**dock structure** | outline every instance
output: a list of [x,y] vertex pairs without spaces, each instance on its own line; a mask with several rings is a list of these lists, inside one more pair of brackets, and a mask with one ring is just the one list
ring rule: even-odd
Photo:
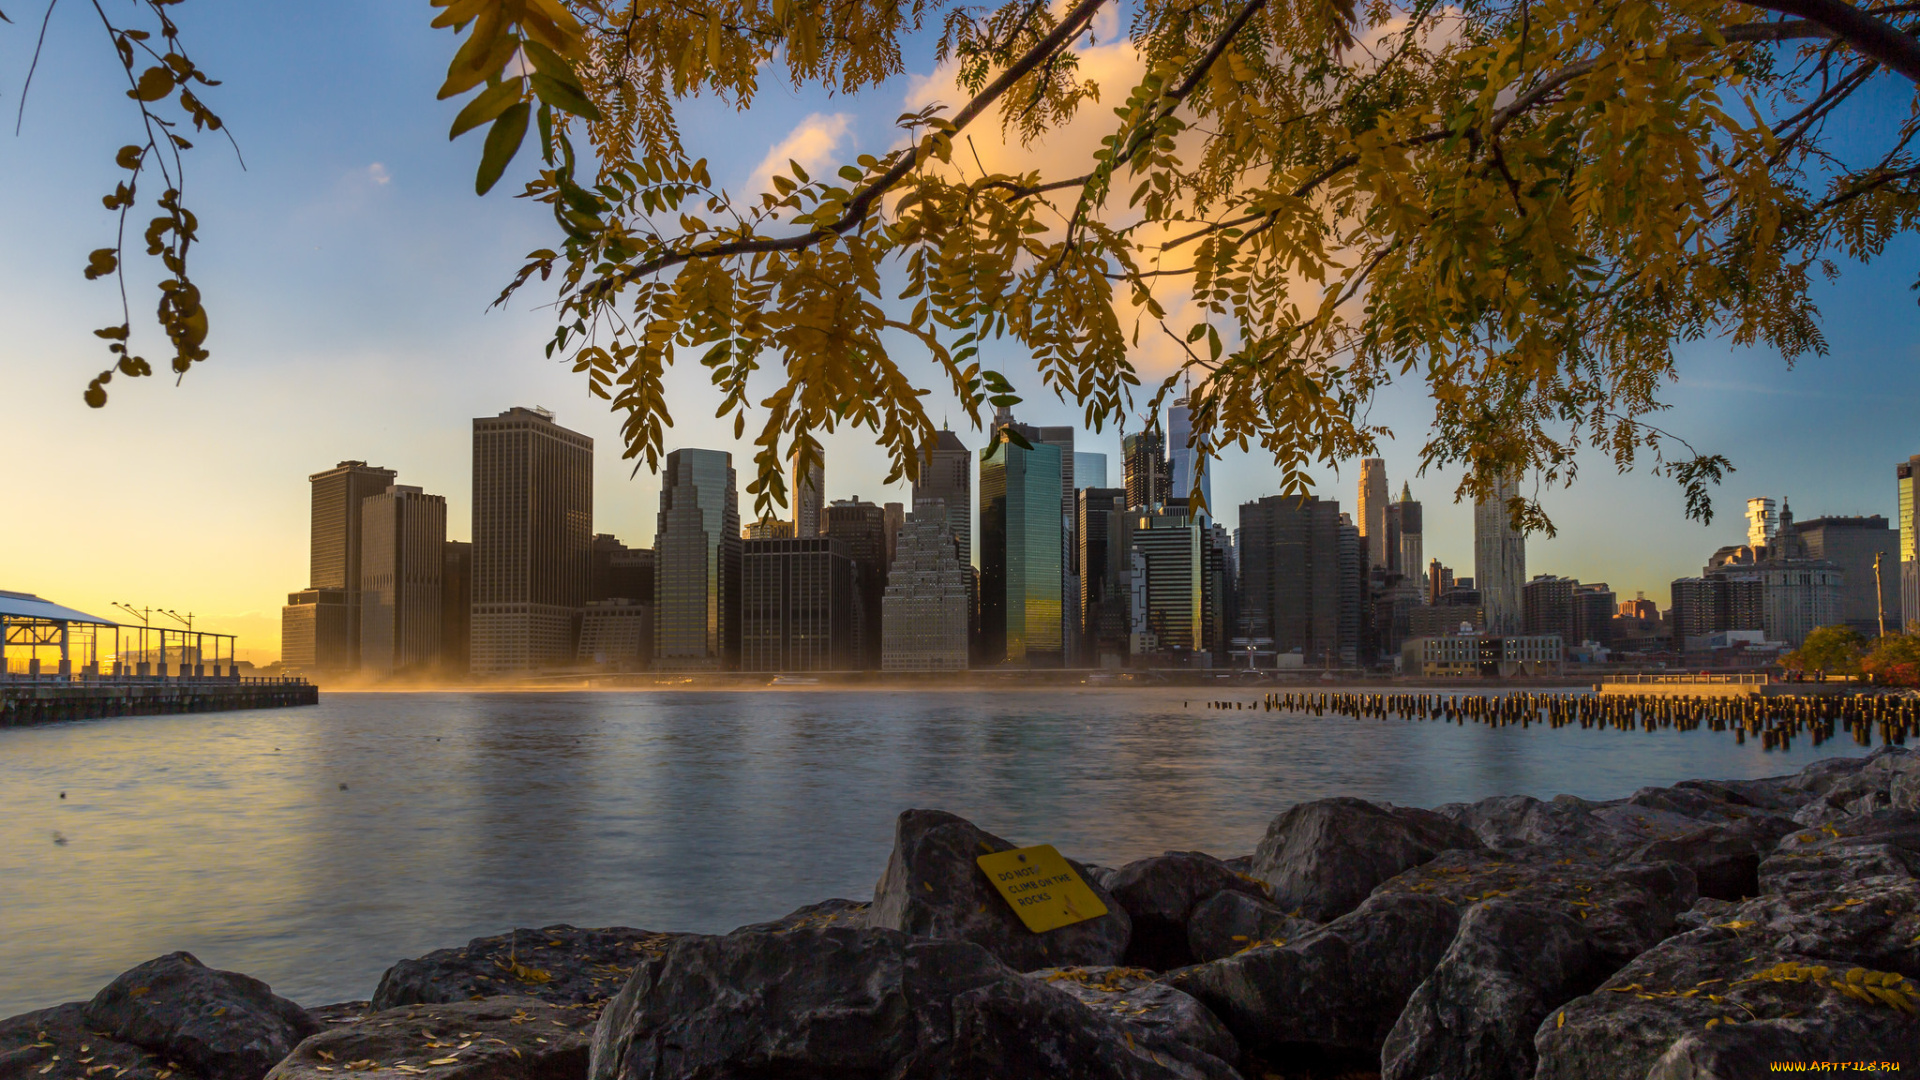
[[1670,674],[1634,674],[1605,676],[1595,689],[1602,695],[1627,695],[1645,697],[1737,698],[1761,696],[1766,694],[1771,681],[1767,674],[1741,673],[1674,673]]
[[[233,636],[191,629],[191,616],[167,615],[186,622],[186,630],[156,627],[140,612],[141,624],[122,624],[48,601],[30,593],[0,590],[0,727],[123,716],[271,708],[318,704],[317,688],[300,678],[242,678],[233,656]],[[139,645],[135,651],[122,650],[122,631],[127,631]],[[158,657],[147,646],[157,635]]]

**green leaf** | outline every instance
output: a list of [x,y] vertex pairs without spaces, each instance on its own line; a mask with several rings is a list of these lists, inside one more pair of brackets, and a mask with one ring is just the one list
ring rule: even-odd
[[497,183],[507,165],[517,153],[527,130],[531,109],[527,102],[519,102],[508,108],[494,122],[487,135],[480,164],[476,176],[476,194],[484,195]]
[[450,130],[449,139],[455,139],[469,130],[494,120],[521,98],[523,88],[517,79],[499,83],[485,90],[466,105],[457,116]]
[[531,78],[533,89],[543,102],[555,108],[586,119],[597,121],[602,118],[602,114],[577,86],[567,84],[553,78],[544,72],[536,71]]

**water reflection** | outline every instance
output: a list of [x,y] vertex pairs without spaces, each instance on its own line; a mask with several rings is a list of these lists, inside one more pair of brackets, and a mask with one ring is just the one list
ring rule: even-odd
[[1842,742],[1770,754],[1720,735],[1468,727],[1203,710],[1180,690],[1052,691],[330,695],[315,709],[117,720],[0,732],[0,1016],[91,994],[119,971],[167,950],[189,948],[207,962],[251,973],[307,1004],[365,996],[392,961],[509,927],[560,922],[717,932],[830,896],[868,896],[887,855],[894,816],[909,805],[949,809],[1019,842],[1053,842],[1077,857],[1110,865],[1170,848],[1246,854],[1274,813],[1299,800],[1344,793],[1418,806],[1506,793],[1611,797],[1693,776],[1744,777],[1791,771],[1817,756],[1854,751]]

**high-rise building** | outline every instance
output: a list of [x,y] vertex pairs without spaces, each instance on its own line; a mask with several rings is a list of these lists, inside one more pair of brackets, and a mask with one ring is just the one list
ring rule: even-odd
[[1240,505],[1239,574],[1240,612],[1255,634],[1271,638],[1276,654],[1299,653],[1305,666],[1336,667],[1357,643],[1342,637],[1342,603],[1357,594],[1342,575],[1352,568],[1343,557],[1340,531],[1342,515],[1336,501],[1275,495]]
[[896,554],[898,535],[905,522],[905,512],[903,504],[898,502],[883,503],[883,518],[885,542],[885,565],[890,568]]
[[743,538],[748,540],[795,539],[796,524],[792,521],[766,517],[744,525]]
[[1085,661],[1096,665],[1109,656],[1113,664],[1127,656],[1130,593],[1128,574],[1131,544],[1126,490],[1121,488],[1087,487],[1077,491],[1076,535],[1080,593],[1080,635]]
[[655,544],[654,667],[667,670],[718,670],[734,666],[740,646],[740,579],[742,550],[735,475],[728,452],[685,448],[669,453],[663,473]]
[[1235,540],[1225,527],[1216,521],[1204,519],[1195,523],[1204,529],[1203,628],[1202,647],[1218,660],[1225,660],[1238,619],[1238,572]]
[[1700,577],[1676,579],[1671,584],[1672,609],[1670,617],[1674,648],[1684,651],[1704,648],[1707,636],[1726,631],[1764,631],[1765,609],[1761,576],[1749,568],[1729,568]]
[[801,470],[797,451],[790,456],[789,465],[794,537],[804,539],[824,535],[825,517],[824,450],[821,450],[805,471]]
[[1476,501],[1474,509],[1475,546],[1475,583],[1480,593],[1489,632],[1496,635],[1518,634],[1523,631],[1525,617],[1521,592],[1525,577],[1524,535],[1512,525],[1509,500],[1519,497],[1519,477],[1504,475],[1497,480],[1490,497]]
[[1122,449],[1127,497],[1130,510],[1152,510],[1164,506],[1169,496],[1170,481],[1164,434],[1155,422],[1150,422],[1146,430],[1122,436]]
[[1920,620],[1920,521],[1916,521],[1916,466],[1920,466],[1920,455],[1915,455],[1907,461],[1896,465],[1896,481],[1899,527],[1898,550],[1899,572],[1899,602],[1902,619]]
[[[861,665],[853,563],[839,538],[825,537],[745,541],[741,558],[741,623],[740,670],[771,672],[847,670]],[[831,507],[826,527],[832,528]]]
[[1130,572],[1130,651],[1135,659],[1177,664],[1192,663],[1194,655],[1208,652],[1205,612],[1206,528],[1191,521],[1184,512],[1148,513],[1136,509],[1131,531]]
[[1565,640],[1575,643],[1593,642],[1602,646],[1613,646],[1615,637],[1614,624],[1617,604],[1615,594],[1605,583],[1580,583],[1575,586],[1572,601],[1572,637]]
[[1358,498],[1358,524],[1369,571],[1389,567],[1389,553],[1387,520],[1389,499],[1385,462],[1379,458],[1364,458],[1361,463]]
[[[312,670],[342,671],[357,668],[360,658],[360,590],[363,508],[365,498],[384,492],[398,476],[393,470],[370,466],[365,461],[341,461],[332,469],[310,475],[310,589],[342,592],[346,606],[347,635],[344,653],[331,653],[330,634],[319,639],[323,644]],[[312,604],[290,604],[289,607],[308,607]],[[305,618],[307,613],[296,613],[294,618]]]
[[935,441],[922,455],[919,465],[919,475],[913,486],[913,502],[940,500],[947,508],[947,523],[956,540],[962,568],[974,565],[972,517],[974,501],[972,480],[973,454],[951,430],[943,427],[936,435]]
[[420,487],[393,485],[363,502],[361,573],[361,669],[374,677],[413,673],[424,674],[438,668],[441,659],[446,503],[444,496],[425,494]]
[[1429,561],[1426,578],[1429,605],[1438,605],[1443,595],[1455,585],[1454,570],[1445,566],[1436,558]]
[[590,566],[588,601],[624,599],[636,604],[650,604],[652,599],[653,555],[651,548],[634,549],[628,547],[611,534],[596,534],[593,539]]
[[1342,513],[1339,517],[1339,559],[1341,588],[1339,636],[1341,666],[1352,667],[1358,663],[1360,641],[1365,629],[1363,616],[1366,592],[1366,573],[1363,542],[1350,514]]
[[1842,623],[1845,574],[1837,563],[1812,557],[1805,537],[1794,522],[1790,507],[1783,503],[1775,543],[1767,549],[1767,556],[1752,567],[1759,573],[1762,585],[1763,625],[1767,638],[1798,648],[1815,628]]
[[886,580],[885,517],[881,505],[862,501],[857,496],[850,500],[836,500],[826,508],[826,535],[840,542],[853,567],[854,618],[853,631],[855,643],[849,667],[867,670],[878,669],[881,658],[881,621]]
[[980,452],[981,573],[981,638],[983,662],[990,665],[1058,666],[1064,662],[1061,503],[1063,474],[1059,446],[1030,440],[1030,449],[1011,442],[1004,427],[996,430],[996,439]]
[[1203,437],[1195,441],[1187,399],[1182,396],[1169,409],[1167,431],[1167,449],[1170,478],[1170,498],[1190,499],[1197,494],[1208,509],[1204,513],[1211,514],[1211,475],[1202,467],[1207,444]]
[[1529,635],[1556,635],[1566,642],[1579,642],[1574,633],[1574,593],[1578,583],[1575,579],[1553,575],[1537,575],[1523,586],[1522,591],[1525,633]]
[[357,627],[352,621],[358,609],[348,599],[356,590],[338,589],[310,589],[290,594],[282,613],[282,662],[287,668],[310,674],[348,672],[357,665],[358,656],[354,649]]
[[440,668],[445,676],[462,679],[470,673],[472,582],[472,543],[459,541],[446,541],[442,548],[442,598]]
[[892,671],[932,671],[965,670],[968,666],[969,639],[968,586],[947,519],[944,500],[919,501],[900,529],[883,599],[882,669]]
[[528,672],[572,662],[575,654],[574,623],[586,599],[590,581],[593,439],[558,425],[545,409],[516,407],[495,416],[473,420],[473,599],[471,665],[475,674],[484,676]]
[[636,671],[646,669],[650,659],[653,624],[651,605],[621,597],[599,600],[589,600],[583,609],[576,662],[614,671]]
[[1074,482],[1076,490],[1091,488],[1104,488],[1108,487],[1107,472],[1107,457],[1106,453],[1074,451]]
[[1403,489],[1396,507],[1398,520],[1395,569],[1406,577],[1407,581],[1423,594],[1427,591],[1424,570],[1422,503],[1412,499],[1409,486],[1403,481]]
[[1808,557],[1834,563],[1844,575],[1840,619],[1868,638],[1878,635],[1882,609],[1888,632],[1899,633],[1904,626],[1900,594],[1898,535],[1882,515],[1846,517],[1823,517],[1795,523],[1794,528],[1805,547]]
[[1772,545],[1778,528],[1778,519],[1773,498],[1755,497],[1747,501],[1746,519],[1748,523],[1748,545],[1756,548]]

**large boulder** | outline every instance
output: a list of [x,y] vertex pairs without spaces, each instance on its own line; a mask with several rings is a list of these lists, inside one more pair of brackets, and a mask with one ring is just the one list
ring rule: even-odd
[[1169,852],[1133,862],[1105,874],[1101,883],[1128,913],[1131,929],[1126,964],[1161,970],[1184,966],[1196,960],[1189,943],[1188,921],[1197,906],[1225,893],[1263,902],[1270,898],[1270,886],[1232,869],[1223,861],[1199,852]]
[[1709,824],[1735,824],[1770,818],[1790,821],[1792,815],[1814,797],[1809,793],[1787,786],[1792,776],[1757,780],[1687,780],[1669,787],[1649,787],[1640,789],[1626,799],[1627,803],[1671,812]]
[[1130,938],[1131,923],[1125,908],[1078,864],[1071,864],[1109,911],[1105,915],[1038,934],[1027,929],[975,861],[977,856],[1010,850],[1017,846],[957,816],[938,810],[905,810],[897,819],[895,844],[865,919],[871,926],[921,937],[973,942],[1020,972],[1066,965],[1110,966],[1122,963]]
[[1302,937],[1318,928],[1319,924],[1287,913],[1273,903],[1239,891],[1225,891],[1196,904],[1186,924],[1188,951],[1194,962],[1204,962],[1221,958],[1260,944],[1282,944]]
[[1192,997],[1155,978],[1154,973],[1139,968],[1068,968],[1038,970],[1028,975],[1067,993],[1091,1008],[1106,1012],[1147,1048],[1189,1059],[1194,1051],[1226,1064],[1240,1058],[1238,1043],[1215,1015]]
[[837,898],[806,905],[778,919],[739,927],[735,932],[781,932],[836,924],[853,925],[865,925],[866,916],[871,907],[869,902]]
[[1355,798],[1337,797],[1297,804],[1279,815],[1270,824],[1254,855],[1253,875],[1272,887],[1273,899],[1281,908],[1315,921],[1330,920],[1355,909],[1380,882],[1427,861],[1445,849],[1480,847],[1477,838],[1467,829],[1430,811],[1382,806]]
[[422,957],[399,961],[384,973],[371,999],[371,1010],[389,1010],[403,1005],[450,1003],[485,996],[522,995],[561,1005],[600,1002],[616,993],[639,960],[662,951],[672,935],[624,927],[588,929],[559,924],[539,929],[518,929],[508,933],[472,939],[465,947],[436,950]]
[[1639,957],[1594,992],[1559,1007],[1540,1026],[1535,1038],[1539,1061],[1537,1080],[1588,1080],[1593,1077],[1712,1078],[1720,1080],[1769,1074],[1768,1062],[1888,1061],[1909,1069],[1920,1066],[1920,1028],[1911,1011],[1920,1004],[1920,988],[1898,974],[1848,966],[1817,955],[1778,951],[1724,927],[1705,927],[1672,938]]
[[0,1020],[0,1080],[96,1080],[108,1073],[116,1080],[188,1080],[193,1074],[151,1052],[134,1045],[113,1040],[89,1030],[83,1015],[85,1003],[73,1002]]
[[1071,1078],[1094,1080],[1235,1080],[1237,1073],[1208,1054],[1195,1052],[1183,1058],[1144,1044],[1128,1025],[1042,979],[1022,976],[970,941],[919,938],[885,929],[830,925],[775,933],[742,932],[716,937],[685,936],[637,968],[627,986],[608,1004],[595,1032],[590,1068],[592,1080],[648,1080],[761,1076],[795,1080],[840,1080],[851,1077],[926,1080]]
[[1296,941],[1281,945],[1258,945],[1225,958],[1169,972],[1164,980],[1208,1006],[1244,1046],[1270,1062],[1287,1056],[1301,1047],[1374,1059],[1409,998],[1446,952],[1458,927],[1460,912],[1455,904],[1438,897],[1401,893],[1371,897],[1359,908]]
[[1815,762],[1784,782],[1788,789],[1801,793],[1807,800],[1793,816],[1802,825],[1814,826],[1852,815],[1891,809],[1920,810],[1920,756],[1902,747],[1884,746],[1858,758],[1831,758]]
[[1834,888],[1758,896],[1723,910],[1705,925],[1737,933],[1741,939],[1781,953],[1818,955],[1833,963],[1894,971],[1920,979],[1920,882],[1901,876],[1879,876],[1845,882]]
[[1885,876],[1909,879],[1920,878],[1920,814],[1912,811],[1885,811],[1834,821],[1786,837],[1760,865],[1756,874],[1762,891],[1777,893],[1836,890],[1851,882]]
[[531,997],[498,996],[457,1003],[410,1005],[367,1015],[306,1039],[268,1074],[269,1080],[340,1080],[341,1072],[376,1071],[441,1080],[584,1080],[588,1068],[590,1033],[596,1012],[589,1006],[558,1007]]
[[1673,862],[1687,867],[1694,874],[1700,896],[1733,902],[1759,893],[1758,870],[1763,848],[1749,835],[1728,826],[1708,825],[1677,837],[1653,841],[1635,850],[1631,858],[1641,862]]
[[169,1061],[181,1063],[208,1080],[258,1080],[304,1038],[317,1032],[321,1026],[294,1002],[274,995],[266,983],[242,974],[207,968],[189,953],[175,951],[124,972],[86,1004],[82,1014],[89,1029],[144,1048]]
[[1547,802],[1528,796],[1501,796],[1466,804],[1446,804],[1433,811],[1471,831],[1485,846],[1498,849],[1561,848],[1572,856],[1589,859],[1617,859],[1627,857],[1632,850],[1651,841],[1673,838],[1698,829],[1704,821],[1673,809],[1626,800],[1594,802],[1563,794]]

